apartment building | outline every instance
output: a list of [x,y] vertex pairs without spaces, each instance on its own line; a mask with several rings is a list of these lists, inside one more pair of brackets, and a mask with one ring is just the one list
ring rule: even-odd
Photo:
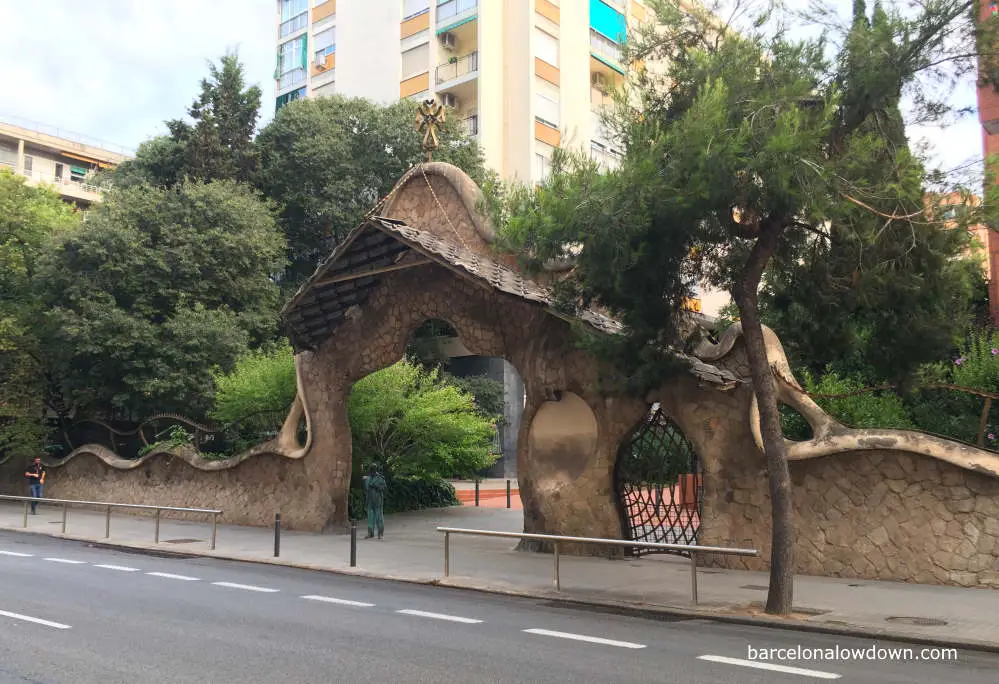
[[537,182],[546,176],[554,147],[569,144],[589,148],[594,158],[611,167],[620,153],[600,125],[597,110],[609,101],[608,93],[626,74],[620,55],[620,43],[632,29],[651,15],[640,0],[278,0],[276,108],[301,97],[320,96],[336,92],[386,103],[402,98],[418,100],[436,98],[450,107],[450,115],[461,119],[483,148],[488,164],[504,177]]
[[28,185],[47,185],[56,190],[64,200],[84,209],[94,202],[100,201],[103,189],[93,182],[93,176],[98,170],[112,167],[131,157],[130,151],[122,147],[111,151],[106,143],[62,131],[33,122],[9,118],[0,122],[0,166],[25,177]]

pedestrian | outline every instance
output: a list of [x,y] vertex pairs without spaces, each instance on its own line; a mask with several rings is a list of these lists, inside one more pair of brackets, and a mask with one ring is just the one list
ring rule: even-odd
[[367,538],[372,538],[377,530],[378,539],[382,539],[384,534],[384,493],[387,487],[386,479],[378,472],[377,467],[373,464],[369,468],[368,475],[363,478],[363,485],[365,494],[367,514]]
[[[43,486],[45,482],[46,472],[40,458],[36,457],[31,465],[25,473],[25,476],[29,484],[30,496],[35,499],[41,499],[43,496]],[[32,515],[36,515],[37,501],[31,501],[31,511]]]

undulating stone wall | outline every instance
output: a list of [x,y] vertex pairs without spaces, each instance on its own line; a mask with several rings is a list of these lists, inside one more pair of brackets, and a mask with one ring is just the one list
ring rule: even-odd
[[[929,457],[897,451],[877,450],[842,453],[790,463],[794,517],[796,572],[803,574],[980,587],[999,587],[999,479]],[[686,379],[663,391],[664,405],[697,449],[705,472],[701,544],[759,549],[759,558],[716,556],[704,559],[709,565],[754,570],[769,569],[771,514],[765,455],[754,445],[747,418],[751,395],[746,386],[727,393],[699,388]]]

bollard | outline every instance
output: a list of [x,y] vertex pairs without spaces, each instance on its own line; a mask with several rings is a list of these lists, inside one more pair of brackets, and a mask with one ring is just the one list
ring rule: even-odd
[[216,547],[217,531],[217,522],[218,514],[213,512],[212,527],[210,549],[214,551]]
[[449,577],[450,571],[450,533],[445,530],[444,537],[444,573],[445,577]]
[[66,534],[67,520],[68,504],[63,504],[62,521],[62,525],[61,532],[64,536]]
[[507,479],[506,486],[506,508],[509,509],[511,508],[511,480]]
[[110,505],[106,507],[105,536],[106,540],[110,535],[111,507]]
[[28,522],[29,502],[25,500],[24,504],[23,525],[24,529],[28,527]]
[[553,542],[553,578],[556,592],[561,590],[560,577],[560,559],[558,542]]
[[475,481],[475,506],[479,508],[480,502],[480,484],[477,478]]
[[691,582],[692,602],[694,605],[698,604],[697,566],[696,555],[692,550],[690,553],[690,574]]
[[161,510],[156,508],[155,518],[154,544],[159,544],[160,532],[160,526]]
[[274,522],[274,557],[279,557],[280,553],[281,516],[280,512],[276,512]]
[[356,567],[357,549],[357,521],[351,521],[350,530],[350,567]]

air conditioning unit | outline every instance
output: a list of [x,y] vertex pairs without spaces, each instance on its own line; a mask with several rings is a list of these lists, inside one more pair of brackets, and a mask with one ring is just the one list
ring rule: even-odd
[[448,32],[444,32],[438,36],[441,46],[448,51],[454,51],[457,47],[457,39],[454,33]]
[[605,74],[598,72],[591,73],[591,83],[592,87],[599,90],[604,93],[607,93],[608,83]]
[[459,101],[457,97],[452,93],[441,93],[439,97],[441,104],[445,106],[450,108],[457,109],[459,105]]

